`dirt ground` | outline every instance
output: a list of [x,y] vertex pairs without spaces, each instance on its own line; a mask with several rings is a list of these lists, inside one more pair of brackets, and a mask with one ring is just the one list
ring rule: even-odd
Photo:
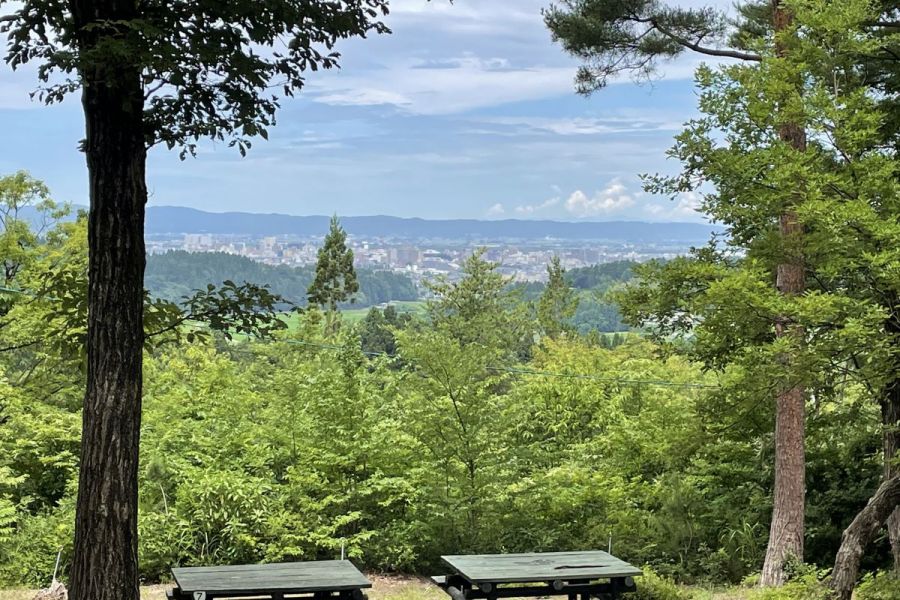
[[[367,591],[370,600],[449,600],[445,593],[434,585],[426,578],[410,576],[386,575],[367,573],[366,575],[373,585],[372,589]],[[716,589],[684,588],[690,591],[694,600],[746,600],[751,594],[748,588]],[[141,600],[165,600],[165,592],[172,584],[150,585],[141,587]],[[34,600],[35,590],[0,590],[0,600]]]
[[[373,588],[368,593],[370,600],[446,600],[446,595],[438,588],[423,578],[403,576],[388,576],[373,574],[366,575],[373,584]],[[152,585],[141,587],[141,600],[165,600],[165,591],[172,585]],[[11,589],[13,590],[0,590],[0,600],[32,600],[37,592],[33,590]]]

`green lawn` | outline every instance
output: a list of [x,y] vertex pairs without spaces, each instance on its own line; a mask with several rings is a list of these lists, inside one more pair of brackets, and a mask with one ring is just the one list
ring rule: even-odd
[[[410,313],[420,315],[424,313],[426,303],[423,301],[397,301],[391,303],[399,313]],[[371,307],[359,308],[344,309],[340,311],[342,318],[345,323],[354,324],[364,319]],[[295,312],[287,316],[289,325],[292,329],[295,328],[299,317]]]

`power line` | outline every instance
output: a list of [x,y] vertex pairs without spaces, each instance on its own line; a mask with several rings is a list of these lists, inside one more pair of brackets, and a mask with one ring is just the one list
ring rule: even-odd
[[[704,389],[719,389],[720,385],[669,381],[665,380],[645,379],[623,379],[589,374],[556,372],[512,367],[501,367],[487,366],[487,371],[500,372],[521,375],[562,378],[597,381],[619,385],[634,386],[649,386],[683,388]],[[291,344],[330,350],[343,350],[349,347],[305,340],[290,339],[282,341]],[[385,352],[374,352],[362,350],[362,354],[372,357],[384,357],[393,359],[398,357]],[[0,292],[12,293],[34,297],[34,295],[22,290],[0,287]]]
[[0,292],[18,294],[16,295],[21,295],[25,296],[34,297],[34,294],[26,292],[22,290],[4,287],[0,286]]
[[587,374],[565,373],[554,372],[526,369],[502,367],[488,367],[488,370],[503,371],[517,374],[554,377],[590,380],[620,384],[629,385],[647,385],[669,387],[700,388],[711,389],[718,389],[721,387],[716,384],[705,384],[648,379],[644,380],[638,379],[623,379]]
[[[497,372],[503,372],[520,375],[554,377],[597,381],[621,385],[673,387],[680,388],[715,389],[719,389],[720,385],[682,382],[654,379],[625,379],[589,374],[566,373],[529,369],[510,367],[501,367],[487,366],[487,370]],[[290,340],[283,340],[285,343],[332,350],[343,350],[349,347],[345,346],[302,340],[292,339]],[[361,351],[364,355],[376,357],[397,358],[397,356],[384,352]]]

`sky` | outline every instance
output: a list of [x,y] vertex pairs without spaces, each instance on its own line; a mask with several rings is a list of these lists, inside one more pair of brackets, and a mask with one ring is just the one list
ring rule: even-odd
[[[303,92],[285,101],[267,141],[257,140],[245,159],[226,145],[202,144],[198,157],[180,161],[177,152],[155,147],[149,154],[148,173],[149,204],[185,206],[216,212],[237,211],[295,214],[386,215],[431,218],[682,221],[702,222],[693,193],[672,200],[643,193],[638,176],[643,173],[675,173],[679,166],[664,155],[683,123],[697,113],[692,75],[700,59],[688,56],[664,66],[654,82],[637,84],[625,78],[586,98],[575,94],[573,80],[578,63],[552,41],[540,15],[548,0],[394,0],[387,22],[394,33],[341,43],[342,69],[310,74]],[[13,72],[0,64],[0,175],[22,169],[47,182],[57,200],[87,205],[87,172],[76,143],[83,137],[83,123],[77,94],[60,105],[46,107],[28,98],[37,81],[32,67]],[[730,0],[715,0],[706,4],[730,5]],[[684,0],[683,7],[699,1]]]

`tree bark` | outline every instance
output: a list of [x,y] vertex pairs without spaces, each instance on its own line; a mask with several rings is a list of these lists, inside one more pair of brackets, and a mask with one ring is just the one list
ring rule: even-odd
[[[773,510],[767,550],[760,580],[761,586],[779,586],[785,581],[784,563],[791,557],[802,560],[804,547],[805,490],[805,389],[799,385],[792,385],[780,391],[776,399],[775,450],[775,472]],[[778,221],[784,256],[777,268],[776,286],[784,296],[794,296],[802,294],[805,288],[805,265],[801,247],[803,227],[798,218],[795,208],[800,199],[797,190]],[[797,123],[784,123],[779,130],[780,139],[799,152],[805,151],[807,142],[805,129]],[[779,0],[772,0],[774,27],[777,36],[791,26],[792,16]],[[790,336],[802,343],[803,329],[783,318],[776,324],[776,336],[781,337]],[[776,55],[783,58],[788,55],[788,49],[781,38],[776,38]],[[790,366],[791,356],[783,356],[784,363]]]
[[[884,482],[900,474],[900,469],[895,463],[900,445],[900,378],[891,381],[882,400],[881,404],[883,435],[883,459],[884,463],[883,476]],[[900,572],[900,505],[889,516],[886,523],[892,550],[895,571]]]
[[854,519],[843,533],[841,544],[837,553],[830,586],[839,600],[850,600],[858,577],[859,563],[866,547],[876,535],[890,515],[895,512],[900,504],[900,473],[883,482],[864,508]]
[[[144,213],[147,195],[145,180],[146,150],[143,127],[143,94],[139,68],[127,62],[128,51],[116,54],[107,49],[111,39],[121,47],[132,33],[116,24],[135,19],[138,4],[132,0],[75,0],[70,3],[82,56],[87,56],[79,70],[86,127],[85,150],[89,177],[90,209],[88,225],[89,265],[87,357],[87,385],[83,410],[83,425],[70,596],[72,600],[139,600],[137,546],[138,460],[141,410],[143,329]],[[103,47],[102,56],[90,55]]]

